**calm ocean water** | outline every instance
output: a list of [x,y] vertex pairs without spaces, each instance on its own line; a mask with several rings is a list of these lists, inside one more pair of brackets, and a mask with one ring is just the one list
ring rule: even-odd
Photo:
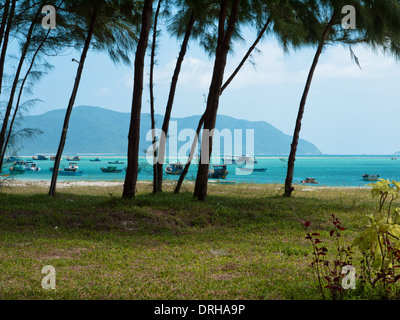
[[[393,160],[393,156],[313,156],[309,157],[298,157],[295,164],[294,183],[298,183],[308,177],[314,178],[319,182],[319,186],[350,186],[354,187],[365,186],[369,183],[362,180],[362,175],[366,173],[372,175],[378,175],[382,178],[400,180],[400,156],[397,160]],[[249,175],[243,175],[237,174],[235,165],[228,165],[228,175],[225,181],[235,181],[239,183],[272,184],[283,184],[286,176],[287,163],[286,162],[287,158],[276,156],[278,157],[256,157],[258,162],[254,168],[267,168],[267,172],[254,172]],[[103,173],[99,168],[109,166],[108,161],[114,161],[118,160],[125,163],[116,166],[121,169],[126,168],[126,157],[122,157],[99,156],[102,162],[90,162],[95,156],[81,156],[81,161],[78,162],[80,171],[83,171],[83,175],[79,177],[65,177],[59,176],[59,181],[75,181],[79,180],[92,181],[123,181],[125,176],[124,170],[120,173]],[[51,175],[50,168],[54,165],[53,161],[48,160],[46,161],[33,161],[41,168],[41,172],[35,172],[27,171],[21,175],[12,175],[15,180],[51,180]],[[152,169],[143,156],[140,163],[141,170],[139,174],[139,180],[152,180]],[[196,175],[197,169],[197,165],[192,165],[190,170],[187,176],[187,180],[194,180]],[[167,180],[177,180],[178,177],[164,175]],[[61,164],[61,167],[68,166],[69,162],[64,160]],[[32,161],[32,157],[22,157],[22,159]]]

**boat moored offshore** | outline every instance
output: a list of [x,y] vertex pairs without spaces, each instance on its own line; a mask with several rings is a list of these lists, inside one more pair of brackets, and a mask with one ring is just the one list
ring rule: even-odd
[[364,181],[377,181],[379,179],[379,175],[374,175],[364,174],[362,177]]
[[36,155],[32,157],[33,160],[40,161],[48,160],[48,158],[46,156],[42,155]]
[[227,166],[225,165],[214,165],[212,170],[211,168],[209,171],[208,177],[212,179],[225,179],[228,173],[229,173],[227,170]]
[[177,163],[172,163],[165,167],[165,172],[170,175],[180,175],[183,171],[184,167],[183,164]]
[[118,173],[122,172],[123,169],[119,169],[115,166],[106,166],[108,167],[104,167],[100,168],[102,172],[107,173]]

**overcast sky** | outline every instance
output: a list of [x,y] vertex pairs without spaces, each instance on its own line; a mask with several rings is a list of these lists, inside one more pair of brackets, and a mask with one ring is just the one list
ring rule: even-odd
[[[391,154],[400,150],[398,123],[400,118],[399,97],[400,64],[392,58],[363,47],[352,48],[360,60],[362,71],[351,59],[349,49],[340,45],[327,47],[319,63],[309,96],[304,117],[301,137],[313,143],[325,154]],[[242,119],[268,122],[287,134],[292,136],[300,100],[315,50],[310,48],[286,54],[272,37],[265,39],[259,46],[261,53],[253,54],[252,63],[247,64],[221,98],[219,113]],[[97,106],[122,112],[131,112],[133,77],[133,67],[115,66],[105,54],[89,53],[75,105]],[[213,65],[213,60],[192,42],[181,72],[173,113],[173,117],[182,117],[202,114],[205,107],[204,101],[209,88]],[[57,67],[34,88],[34,97],[45,101],[37,105],[31,114],[40,114],[53,109],[66,108],[72,88],[77,66],[71,59],[80,57],[80,52],[70,51],[70,53],[50,60]],[[165,36],[160,42],[155,75],[156,113],[164,114],[172,73],[175,66],[179,48],[178,42]],[[234,53],[229,56],[226,75],[230,74],[237,65],[254,39],[254,35],[249,35],[246,42],[234,47]],[[149,113],[148,90],[146,86],[142,112]],[[148,66],[145,73],[148,80]]]

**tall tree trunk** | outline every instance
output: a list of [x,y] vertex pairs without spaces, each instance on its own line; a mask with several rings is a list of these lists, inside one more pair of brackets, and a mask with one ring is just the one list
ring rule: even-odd
[[2,168],[5,155],[6,151],[11,135],[13,127],[17,114],[18,113],[22,95],[27,79],[34,65],[35,60],[37,56],[47,39],[51,31],[51,29],[49,29],[49,30],[45,36],[36,50],[31,60],[31,63],[25,75],[19,90],[18,98],[17,101],[12,120],[9,127],[7,136],[6,140],[4,144],[3,151],[0,157],[0,168]]
[[154,22],[153,31],[152,48],[151,52],[150,75],[150,80],[149,84],[150,96],[151,121],[152,138],[153,152],[153,193],[157,193],[158,189],[157,168],[157,149],[156,144],[155,125],[156,127],[155,120],[154,83],[154,71],[156,50],[157,32],[158,22],[158,18],[161,7],[162,0],[159,0],[155,15]]
[[284,197],[291,197],[292,192],[294,191],[294,187],[292,186],[293,178],[294,168],[296,157],[297,148],[301,129],[302,121],[309,92],[313,78],[318,62],[323,50],[327,38],[333,26],[334,22],[334,14],[331,19],[327,25],[323,33],[312,64],[306,83],[300,103],[299,109],[294,132],[291,148],[290,154],[288,159],[288,163],[287,174],[285,182],[285,188]]
[[2,92],[2,81],[3,79],[4,67],[6,56],[8,46],[10,31],[11,33],[12,24],[14,16],[15,11],[16,3],[17,0],[12,0],[11,5],[11,7],[8,16],[8,20],[4,35],[2,48],[0,56],[0,96]]
[[0,28],[0,48],[2,43],[3,40],[5,28],[7,23],[7,19],[9,11],[10,4],[10,0],[6,0],[6,1],[3,8],[3,13]]
[[201,201],[205,200],[207,194],[209,165],[211,157],[213,140],[213,131],[215,128],[217,114],[221,92],[222,83],[227,60],[227,55],[229,51],[232,36],[236,26],[238,9],[239,5],[239,0],[235,0],[232,6],[227,28],[225,32],[225,20],[227,8],[227,1],[223,1],[221,5],[221,13],[219,23],[219,28],[218,43],[212,81],[209,92],[204,122],[204,129],[202,139],[201,154],[196,181],[194,195],[196,197]]
[[96,6],[93,10],[93,12],[89,26],[87,35],[84,46],[79,63],[79,67],[78,68],[72,93],[68,104],[59,145],[55,160],[49,192],[49,196],[54,196],[55,194],[59,168],[62,154],[65,145],[69,123],[70,118],[77,94],[79,87],[84,67],[84,65],[90,46],[93,35],[95,24],[97,17],[98,11],[97,13],[98,8]]
[[134,199],[135,195],[138,174],[139,166],[139,152],[140,130],[140,120],[142,104],[144,63],[146,51],[148,44],[152,18],[153,8],[152,9],[153,0],[145,0],[142,17],[142,25],[141,32],[136,52],[133,96],[131,117],[130,128],[128,138],[128,163],[123,192],[123,199]]
[[162,192],[163,173],[163,169],[164,159],[166,151],[166,140],[168,133],[171,114],[175,97],[176,89],[180,72],[187,50],[189,41],[192,33],[196,18],[192,11],[189,21],[181,47],[172,79],[171,83],[170,90],[165,113],[162,128],[163,135],[162,133],[160,140],[157,167],[158,187],[158,191]]
[[[4,115],[2,128],[0,132],[0,156],[4,151],[4,145],[10,117],[13,106],[15,95],[17,89],[22,68],[31,42],[33,31],[35,27],[36,23],[36,19],[38,16],[40,11],[38,11],[33,20],[31,24],[27,34],[27,38],[22,49],[21,55],[17,69],[14,78],[10,93],[10,95],[6,109],[5,115]],[[2,169],[2,162],[1,160],[0,173]]]
[[[272,21],[272,17],[269,17],[267,21],[260,32],[257,38],[248,50],[238,66],[232,74],[224,84],[221,89],[221,95],[238,74],[245,63],[251,55],[267,30],[269,26]],[[174,191],[175,193],[179,193],[184,180],[189,170],[194,154],[195,150],[202,127],[203,127],[205,115],[203,114],[200,119],[198,125],[195,138],[192,144],[191,151],[187,162],[182,173],[181,174]],[[276,8],[278,9],[280,5]]]

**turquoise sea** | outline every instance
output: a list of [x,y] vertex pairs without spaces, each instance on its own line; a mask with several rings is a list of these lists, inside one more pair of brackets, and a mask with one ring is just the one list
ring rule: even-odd
[[[299,183],[307,177],[315,178],[319,182],[318,186],[362,187],[369,183],[362,180],[362,174],[378,175],[382,178],[400,180],[400,155],[398,160],[392,156],[317,156],[297,157],[294,176],[294,183]],[[283,184],[286,176],[287,162],[287,157],[277,156],[266,157],[256,156],[258,162],[254,168],[267,168],[267,172],[254,172],[249,175],[243,175],[237,174],[235,165],[228,165],[228,174],[226,181],[235,181],[239,183],[272,184]],[[125,163],[116,166],[121,169],[126,168],[126,156],[99,156],[102,162],[90,162],[96,156],[80,156],[82,160],[78,161],[79,169],[84,175],[77,177],[67,177],[59,176],[59,181],[123,181],[125,176],[124,170],[120,173],[103,173],[100,169],[101,167],[114,166],[107,161],[120,161]],[[21,175],[11,175],[15,180],[51,180],[50,168],[54,165],[54,161],[46,160],[44,161],[34,161],[42,170],[38,172],[27,171]],[[142,157],[140,167],[139,180],[150,181],[152,177],[152,170],[145,157]],[[186,180],[194,180],[197,172],[197,165],[192,165]],[[177,180],[179,177],[164,175],[167,180]],[[64,159],[60,167],[68,166],[69,162]],[[33,161],[31,157],[21,157],[26,161]]]

